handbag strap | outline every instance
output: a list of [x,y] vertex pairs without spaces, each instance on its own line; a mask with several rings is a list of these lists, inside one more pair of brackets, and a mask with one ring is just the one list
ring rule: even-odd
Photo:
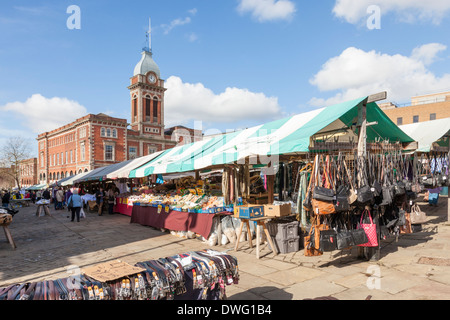
[[367,213],[369,217],[370,221],[370,224],[373,224],[373,220],[370,212],[368,209],[365,209],[362,213],[361,215],[360,224],[364,223],[363,222],[363,218],[365,213]]

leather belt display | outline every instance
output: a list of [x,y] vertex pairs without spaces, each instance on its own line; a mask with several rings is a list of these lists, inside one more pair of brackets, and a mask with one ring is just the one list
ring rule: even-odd
[[[0,289],[0,300],[158,300],[162,299],[172,300],[187,293],[187,288],[199,293],[197,298],[206,299],[215,292],[220,300],[226,298],[225,289],[226,285],[236,284],[239,280],[238,263],[236,258],[230,255],[212,250],[204,250],[202,251],[190,252],[159,259],[139,262],[135,266],[145,269],[145,271],[112,281],[101,282],[82,274],[76,281],[72,277],[21,284],[14,284]],[[192,285],[187,286],[187,281],[192,281]]]

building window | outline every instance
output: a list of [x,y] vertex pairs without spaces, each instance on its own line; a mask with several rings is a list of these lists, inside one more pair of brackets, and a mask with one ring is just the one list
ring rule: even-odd
[[70,150],[70,163],[74,162],[73,161],[73,152],[74,151]]
[[430,120],[436,120],[436,113],[431,113],[430,116]]
[[68,155],[68,151],[65,151],[65,156],[66,164],[69,163]]
[[146,97],[145,100],[145,121],[150,121],[151,119],[151,101],[150,97]]
[[403,123],[403,118],[402,117],[398,117],[397,120],[397,125],[402,125]]
[[82,142],[80,144],[80,153],[81,161],[85,161],[85,144],[86,143]]
[[106,129],[105,128],[101,128],[101,136],[104,137],[106,136]]
[[135,159],[137,156],[137,148],[135,147],[129,147],[129,159],[132,160],[130,159]]
[[419,117],[420,116],[416,115],[414,116],[413,117],[413,123],[418,123],[419,121]]
[[58,166],[60,163],[59,153],[55,155],[57,156],[57,161],[58,162],[56,162]]
[[114,146],[112,145],[105,145],[105,160],[108,161],[114,161]]
[[61,153],[61,165],[65,164],[64,163],[64,155],[62,151]]
[[157,152],[157,151],[156,147],[152,146],[148,146],[148,153],[149,155]]
[[153,101],[153,121],[156,122],[158,121],[158,100],[155,98]]
[[137,120],[137,100],[136,96],[133,100],[133,122],[136,122]]
[[117,138],[117,129],[113,129],[112,132],[112,136],[113,138]]

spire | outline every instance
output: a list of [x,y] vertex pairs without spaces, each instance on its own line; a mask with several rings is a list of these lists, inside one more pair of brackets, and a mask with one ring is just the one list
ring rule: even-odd
[[147,41],[148,45],[149,46],[144,48],[144,51],[146,51],[150,53],[152,53],[152,49],[151,36],[151,18],[149,18],[149,29],[146,33]]

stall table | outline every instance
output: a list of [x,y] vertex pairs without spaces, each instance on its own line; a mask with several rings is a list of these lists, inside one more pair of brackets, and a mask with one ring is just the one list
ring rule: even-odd
[[218,214],[232,214],[227,212],[214,214],[202,213],[193,213],[181,211],[158,209],[158,207],[133,205],[132,210],[131,219],[130,223],[137,223],[146,226],[150,226],[156,228],[162,228],[177,231],[191,231],[201,235],[205,238],[208,238],[210,234],[214,216]]
[[[253,246],[252,241],[252,236],[250,230],[250,221],[253,221],[257,223],[256,232],[256,256],[258,260],[260,257],[260,240],[261,236],[259,227],[262,227],[264,231],[271,248],[275,255],[279,254],[273,242],[266,225],[266,220],[272,219],[275,217],[265,216],[267,217],[262,217],[246,219],[242,218],[237,237],[237,239],[240,239],[242,232],[244,224],[246,224],[248,233],[248,239],[250,248],[254,247]],[[238,251],[240,241],[237,241],[235,245],[235,251]]]
[[114,212],[129,216],[132,216],[133,204],[130,204],[130,205],[124,200],[127,198],[118,198],[120,197],[116,198],[116,203],[114,206]]

